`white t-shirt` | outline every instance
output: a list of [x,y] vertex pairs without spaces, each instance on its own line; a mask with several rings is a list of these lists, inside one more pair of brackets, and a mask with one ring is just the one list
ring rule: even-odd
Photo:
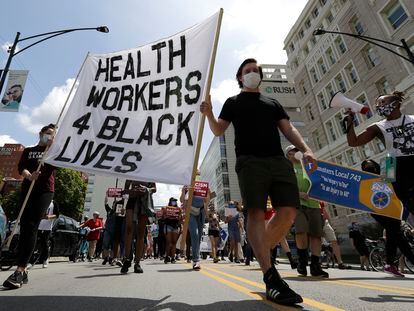
[[[51,231],[52,229],[54,220],[42,219],[39,225],[38,230]],[[53,215],[54,213],[54,206],[53,201],[52,201],[47,210],[46,215]]]
[[403,115],[399,118],[394,120],[389,121],[385,119],[374,124],[380,128],[380,129],[384,137],[387,151],[391,155],[396,157],[405,156],[410,156],[414,155],[414,115]]

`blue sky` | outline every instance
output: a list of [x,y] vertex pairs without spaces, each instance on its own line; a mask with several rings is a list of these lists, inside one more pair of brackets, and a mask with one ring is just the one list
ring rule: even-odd
[[[306,0],[228,0],[224,1],[212,0],[207,1],[195,0],[112,0],[75,0],[67,1],[45,0],[39,1],[15,0],[2,3],[2,11],[7,12],[0,20],[0,65],[4,66],[7,56],[5,49],[7,42],[12,42],[17,31],[21,32],[21,37],[62,29],[107,25],[111,31],[107,34],[91,31],[77,32],[55,38],[27,50],[13,59],[11,69],[26,69],[30,71],[19,113],[0,113],[0,146],[7,142],[18,142],[28,146],[37,143],[37,133],[43,124],[55,122],[75,76],[87,52],[102,53],[136,47],[176,33],[197,23],[218,11],[220,7],[224,7],[224,16],[213,81],[212,94],[215,113],[218,113],[225,99],[237,92],[237,85],[233,77],[241,61],[248,57],[256,57],[260,63],[286,63],[286,54],[283,48],[283,41],[307,2]],[[204,135],[202,151],[202,157],[213,137],[207,128]],[[20,47],[26,46],[24,41]]]

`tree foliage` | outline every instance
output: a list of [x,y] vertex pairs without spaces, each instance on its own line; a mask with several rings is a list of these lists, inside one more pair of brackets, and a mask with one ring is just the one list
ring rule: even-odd
[[73,218],[77,220],[80,220],[83,212],[85,195],[87,186],[86,181],[82,178],[81,173],[70,169],[58,168],[56,173],[55,186],[55,192],[54,199],[59,205],[60,213]]
[[17,218],[19,211],[18,206],[20,194],[20,187],[17,191],[13,191],[0,197],[0,202],[5,213],[9,221],[10,220],[14,220]]

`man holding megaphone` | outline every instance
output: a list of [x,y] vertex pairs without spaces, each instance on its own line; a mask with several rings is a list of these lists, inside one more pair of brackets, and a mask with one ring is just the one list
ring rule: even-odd
[[[369,126],[361,134],[356,135],[353,122],[355,110],[350,108],[347,113],[348,115],[345,119],[347,130],[347,140],[349,146],[354,147],[365,145],[377,137],[383,142],[388,153],[387,157],[390,157],[390,163],[395,163],[395,178],[392,184],[396,194],[405,207],[414,215],[414,119],[414,115],[403,115],[400,109],[404,97],[404,93],[395,91],[394,93],[380,96],[376,99],[375,107],[376,111],[379,115],[384,117],[384,119]],[[342,102],[351,101],[346,99]]]

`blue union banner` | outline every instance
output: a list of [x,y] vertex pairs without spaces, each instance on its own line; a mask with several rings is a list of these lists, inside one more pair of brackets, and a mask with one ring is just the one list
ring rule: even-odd
[[384,182],[380,176],[348,168],[324,161],[317,161],[318,166],[315,171],[310,172],[309,166],[305,165],[305,170],[311,183],[311,187],[308,193],[310,197],[345,207],[386,216],[398,219],[402,219],[403,207],[395,194],[392,184]]

